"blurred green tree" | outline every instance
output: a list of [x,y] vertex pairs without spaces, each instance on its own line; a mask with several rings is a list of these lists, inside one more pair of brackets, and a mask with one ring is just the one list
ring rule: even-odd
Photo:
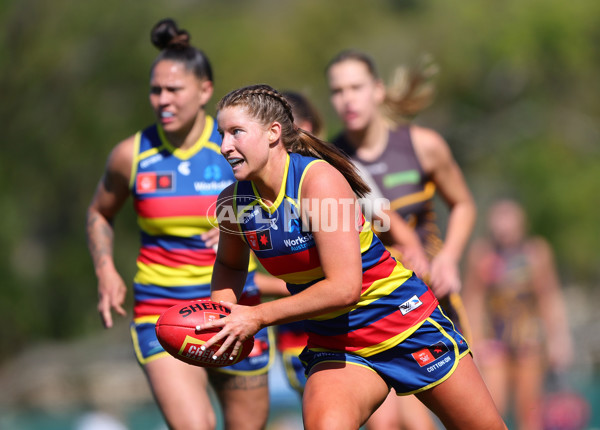
[[[0,359],[32,341],[80,336],[101,329],[96,312],[96,285],[85,243],[85,211],[112,145],[153,121],[147,100],[148,72],[156,52],[149,42],[150,27],[160,18],[170,16],[191,32],[193,43],[205,49],[215,68],[215,100],[237,86],[260,82],[305,92],[322,109],[331,135],[340,127],[329,105],[324,75],[326,62],[341,49],[353,47],[372,53],[385,79],[396,65],[416,60],[422,53],[430,53],[439,65],[437,102],[417,119],[446,136],[465,171],[482,212],[495,197],[509,194],[521,199],[530,214],[533,231],[545,235],[555,247],[564,281],[590,287],[598,282],[599,210],[596,194],[600,180],[598,136],[600,54],[597,48],[600,41],[600,3],[545,0],[490,2],[446,2],[398,0],[349,0],[342,2],[257,0],[252,2],[232,0],[226,2],[177,0],[140,2],[7,0],[0,5],[0,20],[5,31],[0,36],[0,113],[5,121],[0,170],[0,207],[2,215],[0,274],[5,283],[0,290]],[[133,211],[127,210],[117,221],[117,262],[126,280],[133,275],[138,236]]]

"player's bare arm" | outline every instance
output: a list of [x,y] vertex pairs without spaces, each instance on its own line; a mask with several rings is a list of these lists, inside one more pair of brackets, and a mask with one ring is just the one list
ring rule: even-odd
[[211,284],[211,299],[217,301],[225,301],[236,303],[241,295],[248,272],[249,254],[250,250],[239,230],[233,205],[234,185],[231,185],[221,192],[217,202],[217,217],[219,224],[219,243]]
[[[325,163],[316,163],[309,170],[302,187],[302,200],[306,199],[316,201],[333,198],[340,206],[331,212],[310,213],[308,221],[314,236],[325,278],[300,293],[261,304],[250,309],[227,302],[223,303],[233,311],[229,317],[209,322],[198,328],[202,330],[215,327],[223,327],[222,331],[217,334],[205,344],[206,349],[229,336],[233,338],[224,341],[221,350],[216,354],[223,352],[237,341],[236,337],[241,333],[248,334],[239,330],[239,323],[234,321],[254,319],[252,323],[245,322],[246,327],[255,326],[256,331],[266,326],[305,319],[353,305],[359,300],[362,283],[362,277],[360,255],[360,246],[355,221],[357,205],[353,192],[344,178],[337,170]],[[326,220],[331,225],[348,225],[345,229],[339,228],[327,231],[316,224],[324,221],[323,216],[332,217]],[[219,250],[229,255],[221,241]]]
[[419,127],[412,127],[411,132],[417,156],[425,172],[430,175],[438,190],[450,210],[443,247],[431,263],[431,279],[433,291],[439,296],[443,296],[449,292],[461,289],[458,265],[474,226],[476,215],[476,207],[471,193],[467,185],[460,168],[454,159],[447,143],[438,133],[430,129]]
[[129,180],[133,155],[133,138],[129,138],[116,146],[111,153],[108,159],[105,171],[88,208],[86,231],[88,246],[98,281],[98,293],[99,297],[98,308],[103,323],[106,328],[112,327],[113,323],[111,309],[122,315],[127,315],[123,307],[126,293],[126,285],[114,266],[113,253],[113,238],[114,234],[113,223],[114,218],[123,205],[129,194]]

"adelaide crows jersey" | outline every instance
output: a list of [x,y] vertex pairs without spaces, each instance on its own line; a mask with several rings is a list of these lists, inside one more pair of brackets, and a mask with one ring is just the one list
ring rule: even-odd
[[[308,348],[319,351],[342,350],[364,356],[369,356],[390,348],[401,342],[418,328],[436,307],[438,303],[433,294],[423,282],[407,282],[415,276],[394,259],[372,231],[368,222],[361,215],[362,225],[359,234],[361,250],[363,277],[361,296],[356,305],[306,320],[304,325],[308,338]],[[295,294],[322,280],[324,276],[312,232],[303,229],[300,208],[302,201],[302,183],[305,175],[312,164],[324,161],[290,152],[287,159],[283,182],[276,201],[270,206],[264,204],[252,181],[240,181],[235,186],[233,208],[238,220],[240,231],[258,259],[269,273],[285,281],[290,292]]]
[[[235,180],[230,166],[220,152],[221,139],[217,131],[212,117],[207,116],[203,133],[194,146],[186,150],[174,147],[169,143],[160,127],[153,125],[135,135],[135,153],[130,184],[139,227],[141,232],[141,245],[137,261],[137,273],[134,279],[134,318],[160,314],[167,308],[181,301],[210,297],[210,284],[216,253],[212,247],[207,247],[200,235],[216,226],[215,207],[218,194]],[[253,283],[254,263],[250,269],[245,294],[258,298],[258,292]]]

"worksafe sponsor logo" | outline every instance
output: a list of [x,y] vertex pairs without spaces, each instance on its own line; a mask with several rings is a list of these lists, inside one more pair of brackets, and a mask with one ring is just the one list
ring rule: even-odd
[[284,245],[289,248],[293,251],[300,251],[309,248],[312,243],[314,243],[314,239],[313,234],[307,233],[306,235],[298,236],[293,239],[284,239]]
[[200,193],[207,192],[215,193],[213,192],[219,192],[234,182],[230,180],[221,180],[223,181],[218,181],[202,182],[198,181],[194,182],[194,190]]

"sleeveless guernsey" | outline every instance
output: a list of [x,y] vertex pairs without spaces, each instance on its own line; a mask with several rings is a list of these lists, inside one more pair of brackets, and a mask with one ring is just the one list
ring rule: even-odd
[[[212,117],[207,116],[204,131],[194,146],[186,151],[173,147],[166,139],[161,128],[153,125],[136,134],[135,141],[136,149],[131,178],[131,190],[138,223],[141,233],[141,245],[137,261],[137,273],[134,279],[134,318],[160,314],[169,307],[181,301],[210,297],[210,283],[216,254],[214,248],[206,246],[200,235],[216,226],[215,203],[220,191],[235,181],[231,168],[219,151],[221,139],[217,131]],[[245,292],[258,302],[258,292],[253,283],[253,275],[249,274]]]
[[[438,304],[432,292],[422,283],[405,283],[413,274],[394,259],[372,231],[369,223],[362,218],[361,232],[356,232],[360,239],[363,275],[363,282],[360,300],[356,305],[303,321],[308,338],[308,348],[315,351],[344,351],[367,357],[388,349],[402,342],[422,324]],[[285,281],[290,292],[296,294],[324,278],[312,232],[303,230],[300,213],[302,180],[307,171],[313,163],[324,161],[290,152],[287,160],[284,178],[278,197],[271,207],[263,203],[253,183],[249,181],[240,181],[235,185],[233,208],[237,218],[240,231],[255,255],[269,273]]]
[[428,255],[431,257],[438,253],[442,244],[440,231],[436,224],[433,197],[435,193],[435,185],[422,169],[415,152],[410,134],[410,127],[404,126],[390,131],[386,148],[378,159],[370,162],[357,158],[356,152],[344,135],[340,134],[333,142],[337,146],[363,165],[365,169],[372,177],[382,195],[390,201],[391,209],[396,210],[415,230],[418,234]]

